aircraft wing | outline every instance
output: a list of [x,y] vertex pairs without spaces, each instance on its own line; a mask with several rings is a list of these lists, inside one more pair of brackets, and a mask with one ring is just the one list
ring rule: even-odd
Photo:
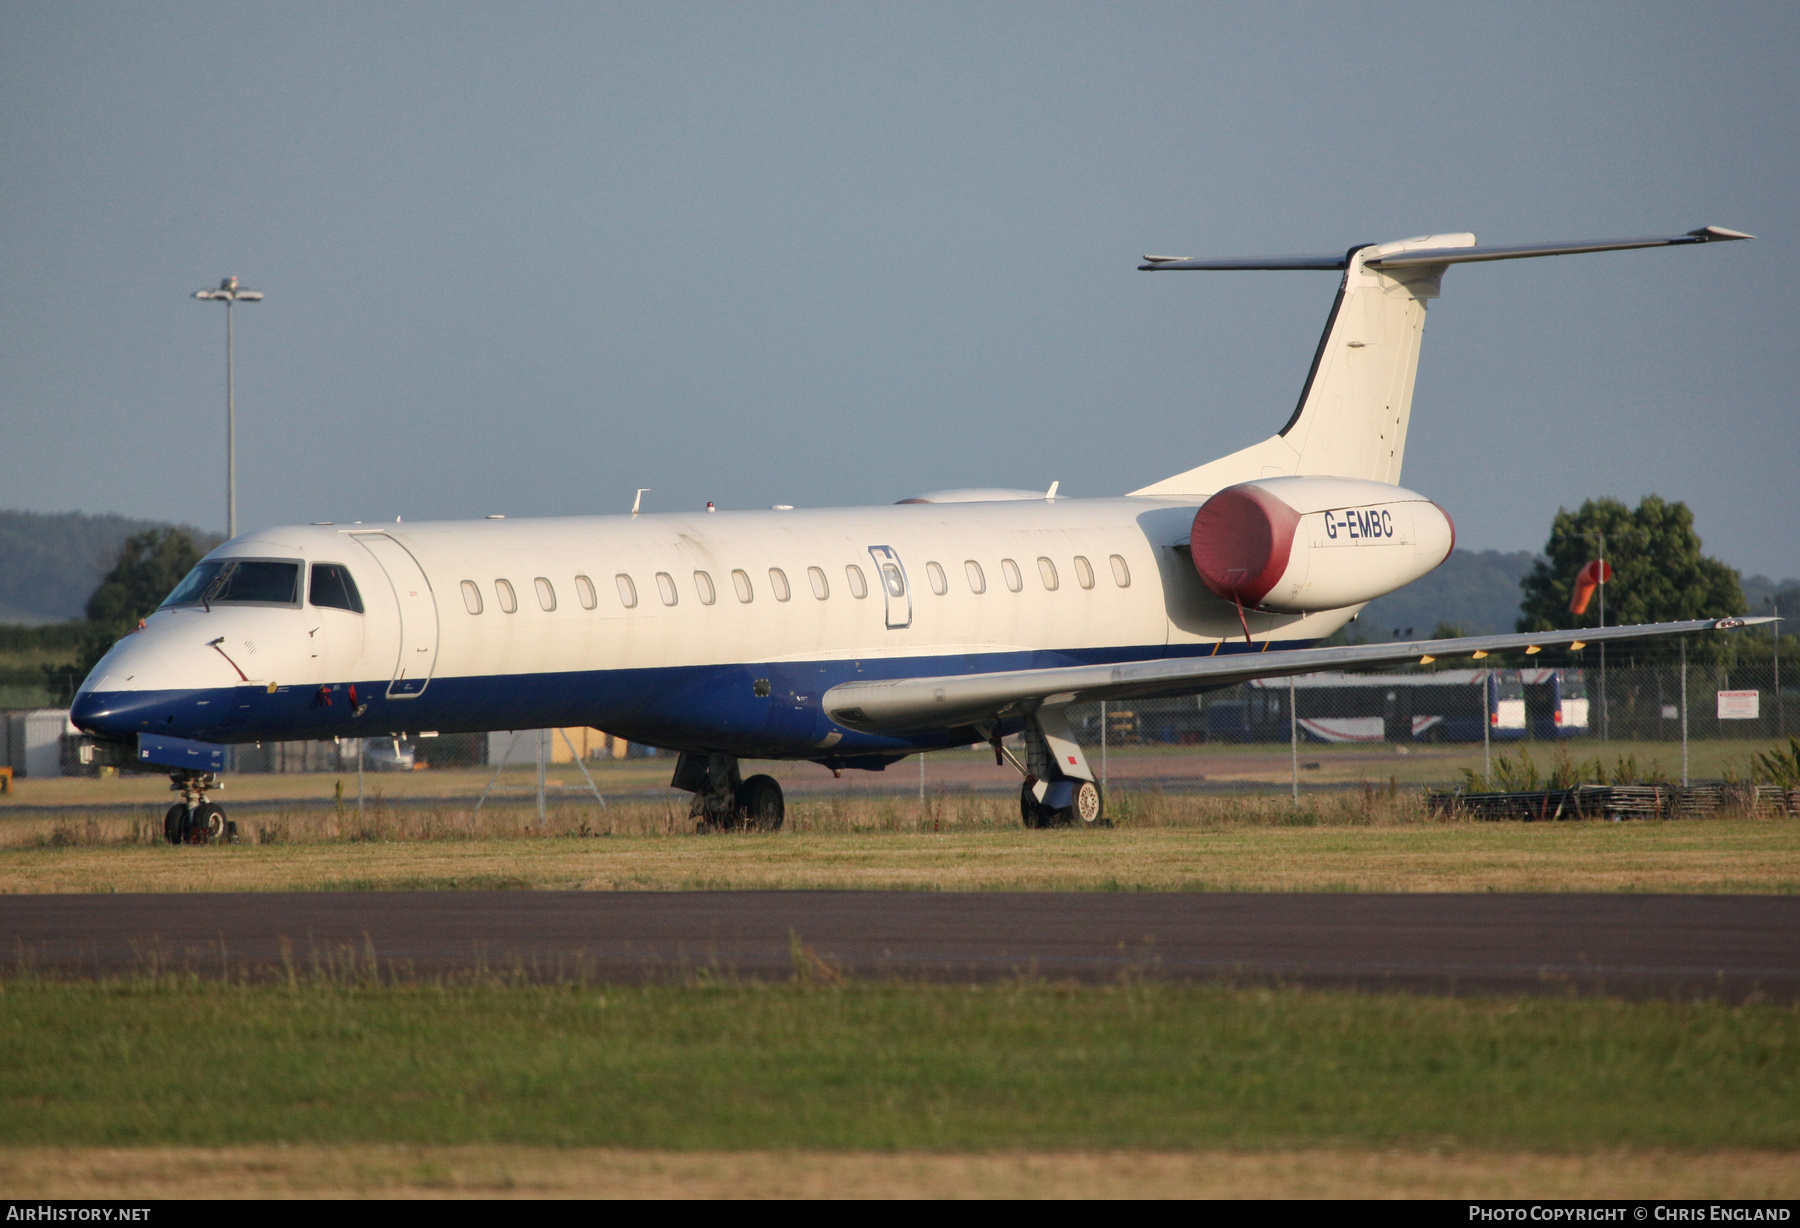
[[1536,633],[1521,633],[1329,648],[1276,649],[1265,643],[1265,651],[1193,658],[844,683],[827,690],[822,703],[831,719],[849,728],[874,732],[896,732],[977,724],[1029,713],[1042,706],[1088,701],[1186,695],[1256,679],[1371,666],[1392,666],[1509,650],[1559,647],[1736,628],[1776,621],[1769,617],[1687,621]]

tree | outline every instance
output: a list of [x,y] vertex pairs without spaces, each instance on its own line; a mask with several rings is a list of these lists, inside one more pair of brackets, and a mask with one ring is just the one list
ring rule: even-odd
[[116,563],[87,600],[85,612],[89,621],[99,628],[112,628],[116,637],[129,631],[141,619],[149,615],[201,558],[201,551],[186,531],[175,528],[160,528],[133,535],[122,544]]
[[1577,571],[1600,555],[1600,534],[1604,534],[1606,558],[1614,572],[1605,592],[1607,625],[1726,617],[1745,613],[1746,606],[1737,571],[1703,554],[1688,506],[1649,494],[1634,511],[1612,497],[1586,501],[1576,512],[1558,509],[1544,553],[1521,583],[1522,597],[1516,629],[1525,632],[1599,625],[1599,598],[1594,599],[1584,616],[1572,615],[1569,606]]
[[71,692],[116,642],[150,614],[202,557],[202,551],[187,531],[176,528],[159,528],[132,535],[121,545],[115,564],[89,597],[86,606],[87,624],[77,662],[74,666],[46,667],[53,687]]

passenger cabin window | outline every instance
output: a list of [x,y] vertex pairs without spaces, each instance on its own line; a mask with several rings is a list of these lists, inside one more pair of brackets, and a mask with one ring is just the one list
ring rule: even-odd
[[772,591],[777,601],[786,602],[791,598],[791,589],[784,571],[778,568],[771,568],[768,573]]
[[981,594],[985,592],[985,576],[983,570],[976,560],[965,560],[965,574],[971,591],[976,594]]
[[471,580],[463,580],[460,586],[465,606],[471,615],[480,615],[483,611],[483,601],[479,587]]
[[163,607],[225,603],[297,606],[300,601],[300,563],[296,561],[250,560],[229,559],[202,562],[194,568],[162,603]]
[[1129,587],[1131,579],[1126,560],[1118,554],[1114,554],[1110,556],[1111,569],[1116,583],[1120,588]]
[[317,607],[340,609],[361,614],[364,609],[359,593],[352,577],[342,564],[316,563],[311,566],[309,593],[311,604]]
[[1073,560],[1076,576],[1080,585],[1083,589],[1092,589],[1095,584],[1095,576],[1091,565],[1085,557],[1077,555]]
[[933,561],[926,564],[926,569],[930,585],[934,593],[941,596],[947,593],[947,581],[944,570],[939,563]]
[[830,593],[828,581],[825,572],[817,566],[812,566],[807,569],[808,578],[814,597],[820,601],[828,599]]
[[557,601],[553,587],[550,581],[544,577],[539,577],[534,580],[534,585],[541,608],[547,612],[554,611],[557,607]]
[[1016,594],[1022,590],[1022,576],[1019,568],[1015,561],[1009,558],[1003,558],[1001,562],[1003,575],[1007,588]]
[[740,569],[735,569],[731,572],[734,589],[738,599],[742,603],[750,603],[753,599],[753,592],[751,582],[747,572]]
[[866,579],[860,567],[854,564],[846,565],[846,576],[850,594],[858,600],[866,598],[868,591]]
[[502,611],[509,614],[516,612],[517,606],[516,595],[509,581],[502,579],[496,579],[495,586],[499,605]]
[[633,608],[637,605],[638,599],[634,583],[630,576],[621,572],[614,577],[621,604],[628,609]]
[[696,590],[701,604],[709,606],[715,603],[716,597],[714,585],[709,573],[697,570],[693,574]]
[[590,578],[585,575],[578,575],[573,578],[578,598],[583,608],[591,611],[597,607],[597,596],[595,588]]
[[1051,591],[1057,590],[1059,586],[1059,577],[1053,561],[1047,557],[1040,556],[1037,560],[1040,577],[1046,590]]
[[903,575],[897,566],[889,563],[882,563],[879,569],[889,594],[896,598],[905,596],[905,584]]
[[655,577],[661,599],[664,605],[672,607],[678,603],[678,595],[676,587],[671,575],[665,572],[658,572]]

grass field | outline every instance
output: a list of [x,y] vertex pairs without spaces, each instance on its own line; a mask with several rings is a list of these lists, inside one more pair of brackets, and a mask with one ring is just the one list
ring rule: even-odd
[[290,819],[270,843],[176,849],[154,841],[155,828],[127,820],[14,820],[3,825],[8,846],[0,849],[0,893],[520,888],[606,890],[781,889],[1306,891],[1586,891],[1790,893],[1800,890],[1800,823],[1778,817],[1675,822],[1517,824],[1425,819],[1422,814],[1346,804],[1295,813],[1277,800],[1161,799],[1165,814],[1111,830],[1025,831],[994,802],[988,811],[929,831],[915,809],[876,802],[794,815],[796,831],[697,837],[682,826],[665,835],[659,807],[604,811],[624,834],[593,833],[594,814],[559,815],[555,835],[530,832],[532,812],[495,812],[476,828],[434,812],[392,812],[380,820]]
[[[1455,998],[1143,983],[1074,987],[1028,981],[985,987],[846,982],[625,987],[362,983],[340,969],[290,986],[159,981],[59,983],[0,978],[0,1194],[13,1197],[430,1196],[1051,1196],[1800,1197],[1800,1009],[1757,1003]],[[1800,889],[1800,822],[1746,815],[1681,822],[1509,824],[1429,817],[1416,791],[1376,784],[1288,799],[1115,787],[1113,830],[1025,832],[1011,796],[939,789],[917,799],[852,791],[793,794],[781,833],[695,836],[682,797],[599,805],[555,800],[545,823],[515,795],[476,816],[446,772],[371,779],[368,808],[280,800],[299,777],[234,778],[229,796],[247,843],[180,850],[156,841],[166,794],[139,781],[37,782],[69,792],[69,811],[0,809],[0,892],[437,889],[769,889],[1794,892]],[[87,809],[110,789],[145,794],[121,812]]]
[[1567,1155],[1610,1149],[1787,1151],[1800,1147],[1800,1010],[1791,1007],[1576,999],[1472,999],[1132,983],[1088,989],[1025,981],[984,988],[873,983],[630,987],[313,983],[291,985],[0,981],[0,1145],[236,1147],[282,1143],[619,1147],[632,1149],[926,1152],[1450,1148]]
[[1792,1199],[1800,1189],[1800,1162],[1790,1153],[1749,1150],[1598,1149],[1566,1154],[1450,1148],[1121,1151],[853,1152],[769,1150],[689,1151],[503,1145],[277,1145],[213,1148],[40,1147],[0,1149],[0,1189],[27,1198],[708,1198],[1427,1198]]

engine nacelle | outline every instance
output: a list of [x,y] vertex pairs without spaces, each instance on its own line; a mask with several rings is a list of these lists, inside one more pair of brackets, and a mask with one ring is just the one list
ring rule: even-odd
[[1454,525],[1442,508],[1420,495],[1386,483],[1329,477],[1272,477],[1228,487],[1211,496],[1196,514],[1190,536],[1193,563],[1211,592],[1249,608],[1295,613],[1329,610],[1360,604],[1397,589],[1431,571],[1446,559],[1455,545]]

